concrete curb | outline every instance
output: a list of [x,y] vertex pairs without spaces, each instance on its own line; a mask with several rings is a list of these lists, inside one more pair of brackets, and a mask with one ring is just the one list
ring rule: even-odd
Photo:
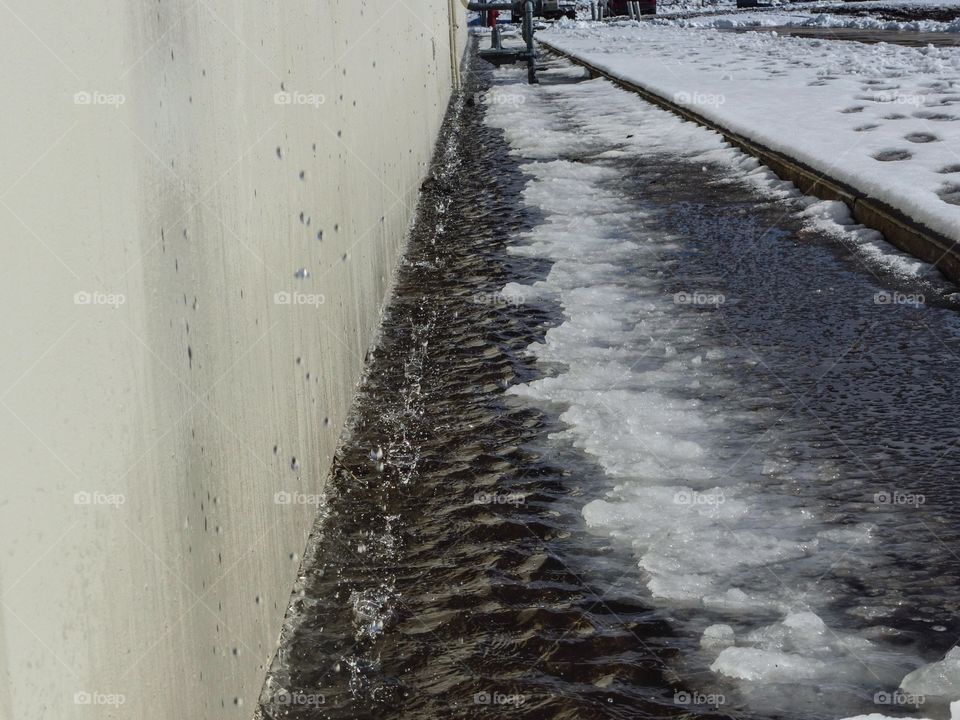
[[720,134],[732,145],[761,161],[782,179],[792,181],[803,193],[827,200],[840,200],[849,207],[854,218],[863,225],[881,232],[887,240],[902,250],[932,264],[953,281],[960,282],[960,247],[957,242],[929,228],[895,208],[776,150],[771,149],[725,127],[685,107],[598,67],[587,61],[557,48],[546,41],[538,39],[539,43],[551,52],[585,68],[594,76],[600,76],[658,106]]

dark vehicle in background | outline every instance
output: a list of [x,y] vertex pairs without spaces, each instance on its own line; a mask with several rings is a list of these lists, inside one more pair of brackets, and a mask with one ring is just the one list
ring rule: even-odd
[[[541,9],[538,16],[548,19],[558,19],[562,17],[567,17],[571,19],[576,19],[577,4],[575,0],[543,0]],[[517,23],[522,22],[523,17],[521,13],[511,12],[511,21]]]
[[[605,4],[604,17],[621,16],[629,16],[629,10],[627,6],[628,0],[606,0]],[[657,0],[641,0],[638,4],[642,15],[652,14],[656,14],[657,8]],[[601,0],[601,4],[605,1]]]

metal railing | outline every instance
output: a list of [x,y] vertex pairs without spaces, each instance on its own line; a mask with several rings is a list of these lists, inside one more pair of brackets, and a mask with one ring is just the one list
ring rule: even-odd
[[479,51],[481,58],[497,66],[526,61],[528,72],[528,82],[533,84],[538,82],[536,75],[536,57],[534,15],[542,9],[542,0],[516,0],[512,2],[469,2],[467,8],[472,11],[509,10],[516,15],[522,14],[522,36],[525,43],[525,48],[505,48],[502,43],[502,37],[499,27],[494,27],[492,31],[491,48]]

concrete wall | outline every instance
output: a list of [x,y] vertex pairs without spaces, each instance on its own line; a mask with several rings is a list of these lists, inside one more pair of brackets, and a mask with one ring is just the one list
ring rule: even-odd
[[74,5],[15,0],[0,4],[3,112],[0,116],[0,228],[2,232],[0,355],[0,718],[247,718],[252,715],[316,507],[306,496],[320,492],[415,203],[452,85],[451,36],[463,43],[462,6],[448,0],[88,0]]

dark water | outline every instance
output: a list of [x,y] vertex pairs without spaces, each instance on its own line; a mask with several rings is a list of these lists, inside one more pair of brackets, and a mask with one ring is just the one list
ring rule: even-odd
[[[569,469],[588,465],[570,449],[547,454],[528,449],[561,428],[555,419],[504,396],[504,388],[540,375],[523,351],[560,320],[559,313],[515,306],[497,295],[507,281],[532,282],[547,273],[546,263],[508,257],[503,249],[511,235],[537,222],[519,207],[517,195],[525,183],[499,135],[483,125],[481,105],[452,106],[392,302],[356,404],[350,437],[338,456],[330,488],[329,508],[293,610],[303,617],[281,651],[282,669],[268,687],[264,715],[279,718],[470,718],[507,712],[521,718],[655,717],[684,715],[673,704],[674,689],[663,660],[644,646],[647,638],[669,639],[670,629],[642,599],[638,583],[619,581],[630,558],[617,557],[608,571],[603,567],[613,552],[606,542],[585,533],[579,515],[585,492]],[[463,94],[467,99],[490,83],[486,68],[472,66]]]
[[[547,274],[549,263],[506,254],[511,238],[540,221],[517,200],[526,180],[500,134],[483,123],[483,106],[469,100],[493,81],[485,67],[470,64],[463,93],[451,106],[397,285],[328,488],[329,497],[294,600],[287,632],[260,707],[267,718],[646,718],[798,716],[788,710],[759,712],[729,686],[723,709],[676,703],[677,693],[702,687],[687,659],[697,641],[680,630],[689,611],[652,602],[630,552],[585,528],[579,510],[611,485],[587,456],[549,437],[561,429],[557,409],[536,408],[504,390],[563,369],[540,366],[524,351],[563,320],[562,308],[545,303],[517,305],[497,293],[507,282],[531,283]],[[645,206],[682,242],[661,258],[670,292],[696,287],[706,279],[731,298],[702,342],[736,348],[761,361],[728,369],[744,391],[716,401],[755,416],[756,461],[776,444],[837,465],[840,482],[816,489],[784,487],[784,492],[815,494],[840,523],[898,509],[878,507],[869,500],[875,490],[899,487],[933,498],[922,511],[882,525],[882,548],[892,562],[878,574],[848,562],[833,572],[836,617],[856,609],[865,597],[889,608],[895,641],[933,661],[960,635],[956,617],[960,506],[953,473],[960,458],[960,395],[953,380],[960,365],[960,335],[953,306],[935,287],[923,287],[933,308],[881,307],[871,301],[878,288],[916,292],[918,287],[865,266],[844,244],[803,230],[782,202],[760,202],[748,188],[710,180],[678,158],[651,158],[647,165],[625,167],[625,182],[616,188]],[[863,712],[877,712],[861,687]]]

